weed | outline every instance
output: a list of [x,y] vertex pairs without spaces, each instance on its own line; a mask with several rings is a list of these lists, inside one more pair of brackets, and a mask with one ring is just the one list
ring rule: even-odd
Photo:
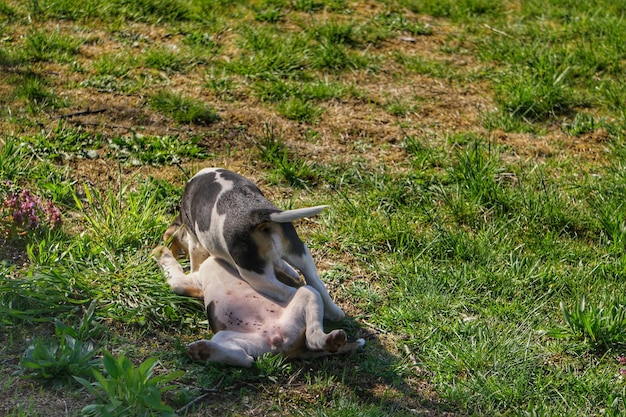
[[100,148],[102,144],[102,138],[99,134],[94,134],[76,129],[66,128],[60,122],[54,131],[47,135],[36,135],[25,139],[32,148],[36,155],[47,157],[55,161],[59,161],[71,159],[75,157],[79,157],[83,158],[88,157],[89,153]]
[[36,338],[24,353],[20,361],[21,374],[31,377],[49,380],[56,380],[60,379],[66,382],[73,381],[72,377],[79,377],[91,374],[91,368],[96,365],[97,361],[94,356],[98,351],[90,339],[100,330],[91,323],[95,308],[95,302],[92,302],[84,315],[78,328],[71,327],[57,320],[55,322],[55,339]]
[[127,94],[135,93],[143,87],[143,81],[136,78],[123,77],[119,78],[112,75],[97,75],[87,79],[79,84],[83,87],[87,87],[92,88],[99,92],[109,92],[107,93],[119,92]]
[[154,376],[153,371],[158,364],[158,360],[154,358],[147,359],[136,368],[129,359],[122,355],[116,359],[108,352],[104,350],[102,361],[106,376],[93,368],[93,375],[97,381],[91,383],[84,378],[75,375],[75,379],[91,393],[98,397],[98,403],[89,405],[83,408],[82,413],[89,416],[130,416],[156,414],[163,416],[174,416],[174,410],[162,402],[162,394],[174,387],[166,384],[183,375],[183,370]]
[[2,203],[0,206],[0,236],[8,236],[14,238],[18,235],[27,233],[29,231],[48,228],[52,229],[60,226],[61,222],[61,211],[50,201],[45,201],[35,195],[28,189],[23,189],[19,190],[11,183],[7,181],[0,186],[0,197],[2,197]]

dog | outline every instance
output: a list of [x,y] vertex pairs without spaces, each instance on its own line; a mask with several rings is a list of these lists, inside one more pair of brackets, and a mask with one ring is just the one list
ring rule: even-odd
[[228,263],[237,270],[239,276],[255,290],[280,302],[284,302],[292,298],[296,291],[294,284],[301,279],[294,267],[301,271],[306,283],[318,291],[323,301],[325,318],[340,322],[345,316],[344,312],[334,303],[319,276],[309,249],[299,238],[291,222],[301,218],[314,216],[328,206],[322,206],[282,211],[265,198],[262,192],[253,182],[238,174],[222,168],[206,168],[201,170],[189,180],[183,193],[179,215],[165,233],[165,238],[173,240],[172,249],[175,255],[182,252],[189,256],[191,272],[195,272],[209,256],[214,256]]
[[340,329],[325,333],[322,325],[324,307],[319,292],[311,286],[305,285],[297,288],[287,300],[279,301],[261,294],[240,277],[237,270],[224,260],[211,256],[204,260],[195,272],[185,273],[181,265],[167,247],[159,246],[152,253],[168,278],[168,283],[173,291],[181,295],[203,298],[208,320],[214,335],[212,339],[193,342],[187,346],[187,352],[193,360],[218,362],[241,367],[251,367],[255,358],[267,353],[281,353],[289,358],[308,359],[328,355],[352,352],[366,343],[362,338],[348,344],[345,331]]

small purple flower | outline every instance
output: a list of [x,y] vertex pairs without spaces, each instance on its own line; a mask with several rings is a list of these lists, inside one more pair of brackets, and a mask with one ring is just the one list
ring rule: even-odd
[[626,356],[619,356],[618,354],[617,358],[618,362],[623,365],[626,365]]
[[12,190],[5,198],[0,207],[0,214],[10,219],[17,228],[30,229],[37,229],[40,225],[41,216],[43,215],[51,229],[61,224],[61,214],[59,209],[50,201],[43,202],[39,197],[33,194],[28,189],[24,189],[18,192]]

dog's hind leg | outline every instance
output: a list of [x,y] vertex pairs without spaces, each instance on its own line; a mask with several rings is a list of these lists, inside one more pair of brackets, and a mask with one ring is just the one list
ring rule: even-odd
[[234,366],[247,367],[251,367],[254,361],[253,357],[247,354],[243,348],[236,346],[231,346],[215,341],[222,332],[218,332],[212,340],[202,340],[191,343],[187,346],[186,351],[193,360],[200,361],[208,361],[222,363]]
[[324,306],[324,317],[334,321],[339,321],[345,318],[345,314],[332,300],[324,284],[319,276],[310,251],[303,243],[303,250],[302,254],[287,253],[285,257],[290,264],[301,271],[305,278],[306,284],[316,289],[319,293],[322,299]]
[[[284,335],[287,339],[300,337],[303,326],[305,331],[305,344],[307,349],[313,351],[320,351],[337,352],[346,342],[346,335],[344,331],[340,329],[325,333],[323,327],[324,306],[321,298],[319,292],[310,286],[304,286],[299,288],[287,307],[280,320]],[[288,340],[285,343],[293,342]]]
[[202,263],[210,256],[209,252],[203,247],[197,239],[182,222],[180,213],[168,228],[164,234],[163,239],[165,243],[169,246],[172,252],[175,257],[186,256],[190,258],[190,268],[191,272],[197,271]]
[[299,353],[296,357],[299,359],[315,359],[321,357],[332,355],[336,355],[345,354],[352,352],[362,347],[366,344],[365,340],[361,338],[355,341],[347,343],[340,347],[336,352],[324,351],[303,351]]

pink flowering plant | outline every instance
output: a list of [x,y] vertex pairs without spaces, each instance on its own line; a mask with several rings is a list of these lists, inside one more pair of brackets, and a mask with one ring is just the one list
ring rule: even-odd
[[617,359],[621,367],[620,368],[619,373],[621,378],[626,378],[626,356],[617,356]]
[[47,228],[52,229],[60,226],[61,222],[61,211],[55,206],[53,202],[42,198],[34,194],[29,189],[16,187],[11,181],[4,181],[0,187],[0,236],[7,237],[12,237],[25,234],[29,231],[41,231]]

